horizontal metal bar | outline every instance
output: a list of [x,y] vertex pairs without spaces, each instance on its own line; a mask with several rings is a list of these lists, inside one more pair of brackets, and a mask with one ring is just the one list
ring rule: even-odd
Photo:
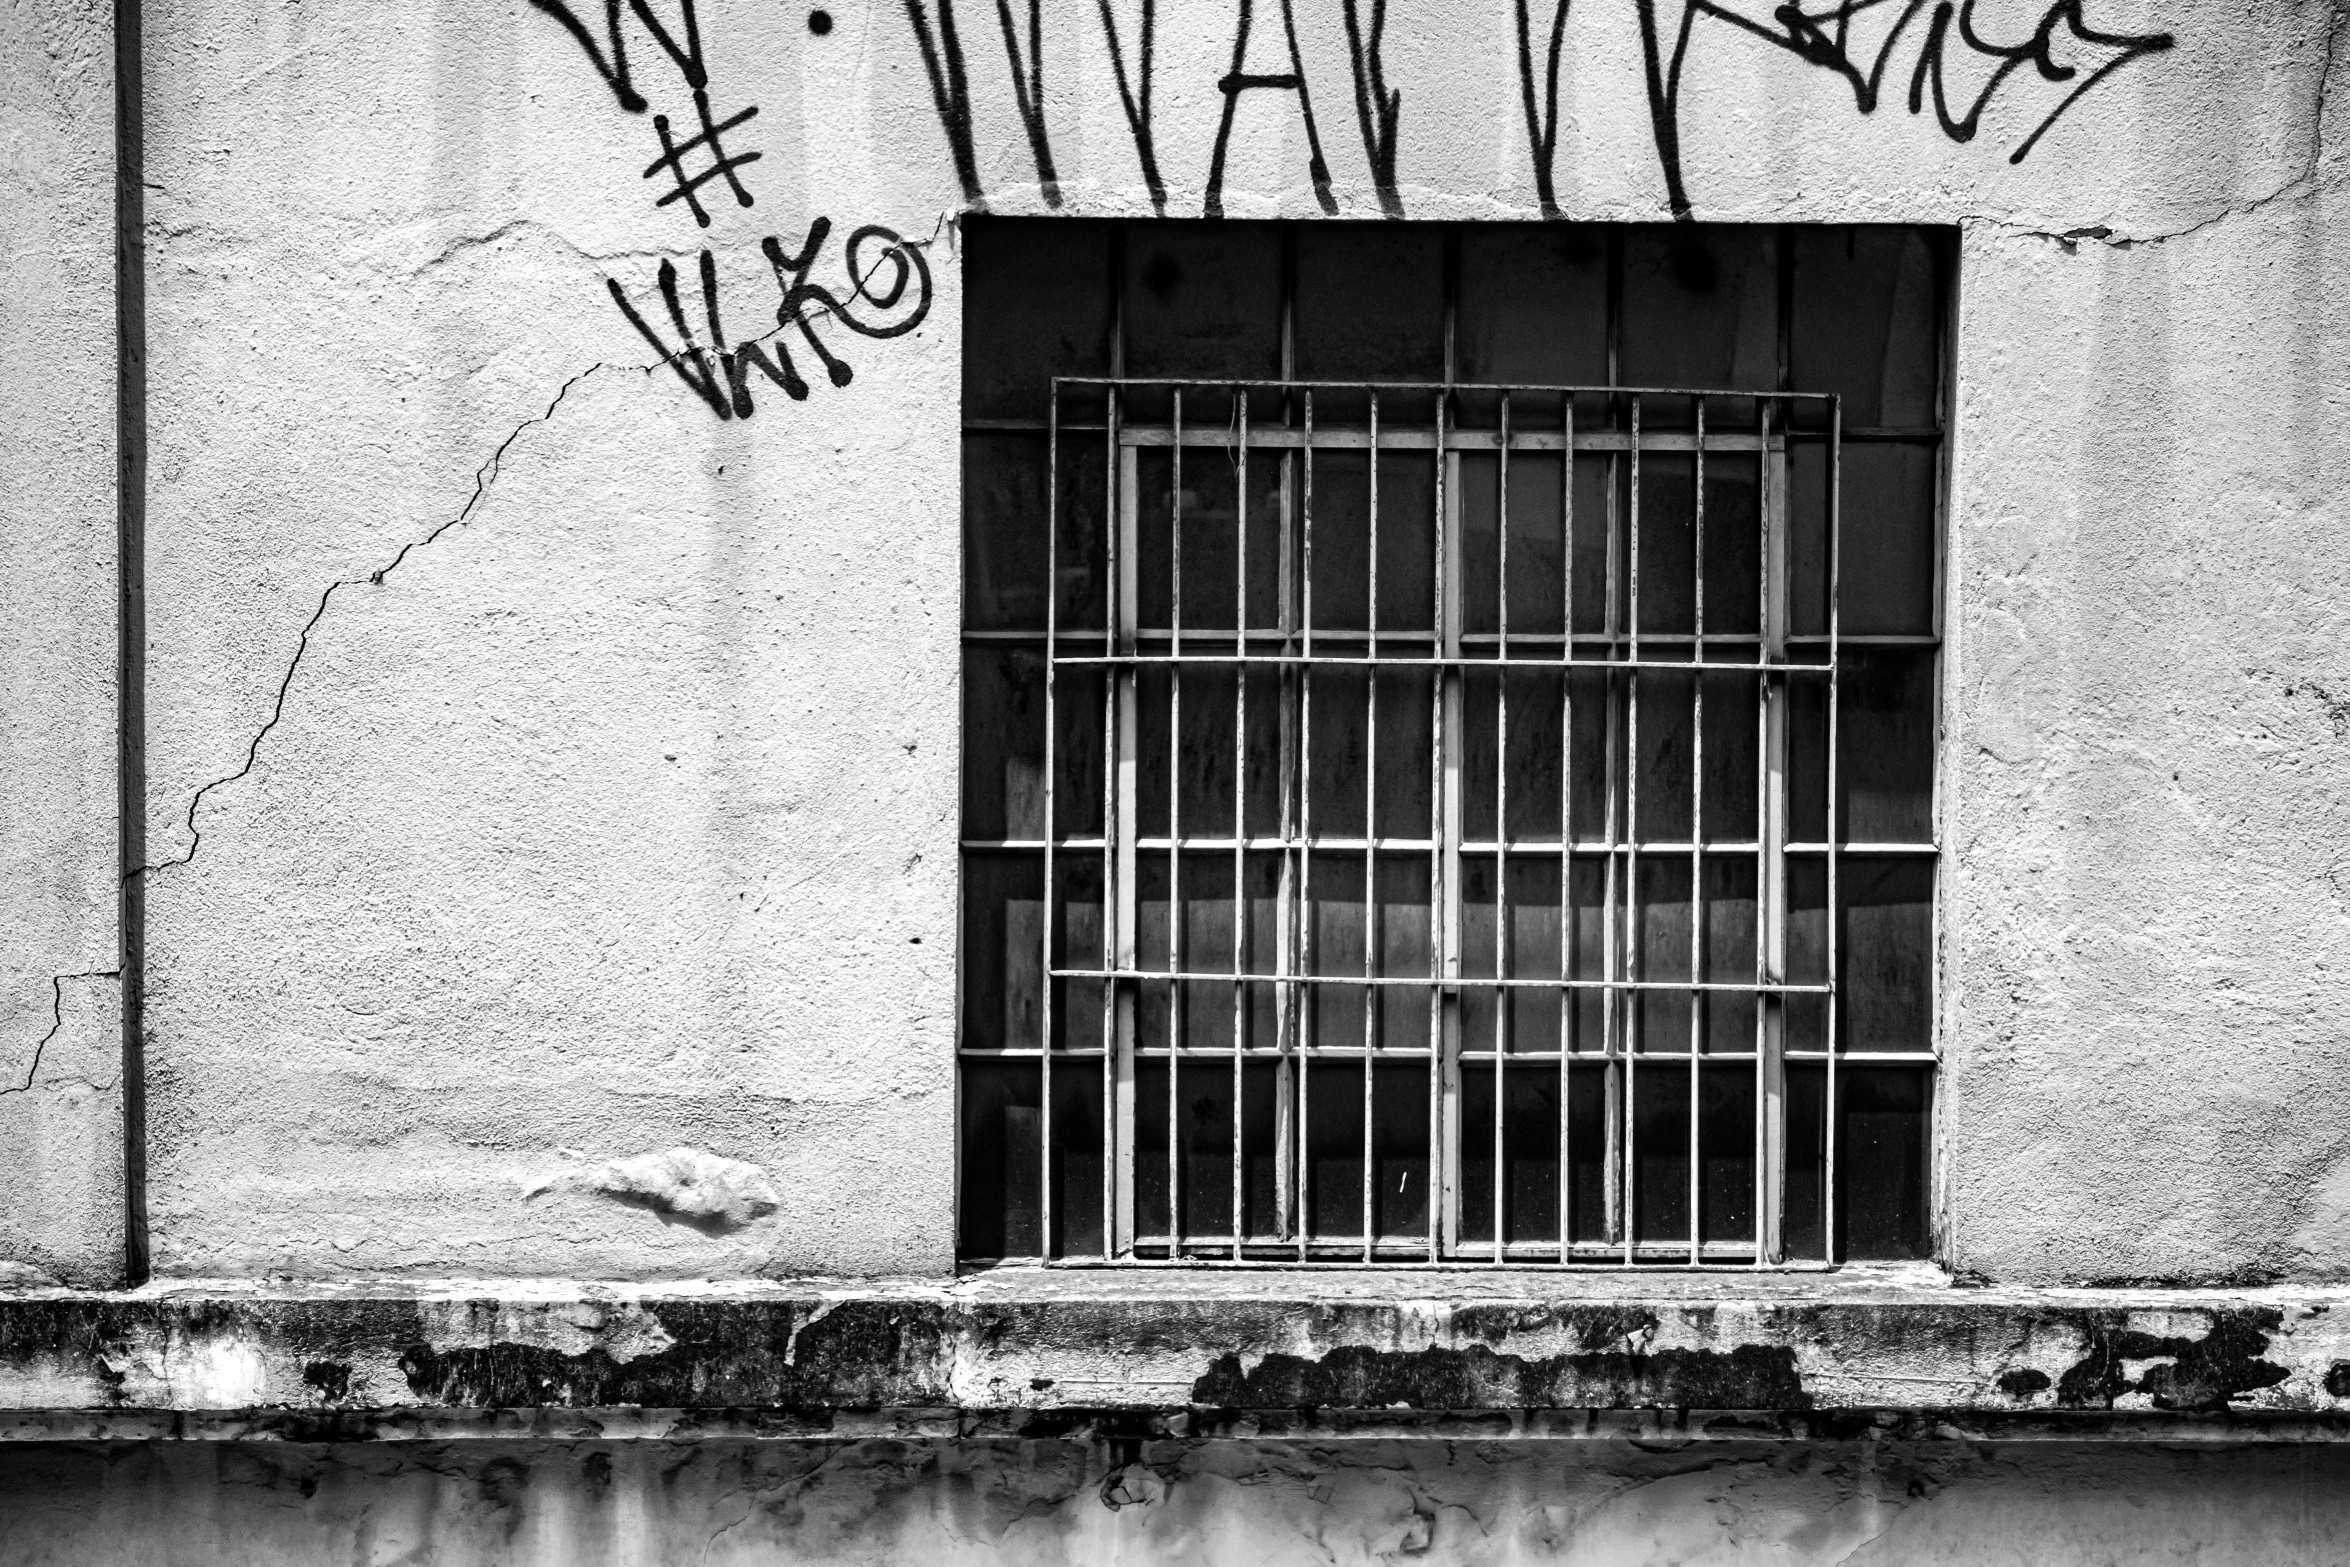
[[1716,673],[1765,673],[1825,675],[1834,671],[1831,664],[1748,661],[1559,658],[1555,659],[1462,658],[1437,655],[1299,655],[1241,652],[1184,654],[1127,653],[1055,655],[1051,661],[1058,667],[1236,666],[1353,668],[1370,670],[1401,668],[1488,670],[1511,668],[1539,671],[1557,669],[1646,670]]
[[[1433,852],[1433,841],[1422,838],[1374,837],[1315,834],[1307,837],[1249,836],[1237,846],[1248,852],[1274,853],[1295,850],[1311,852],[1421,854]],[[1601,858],[1615,854],[1685,856],[1692,853],[1744,856],[1762,851],[1755,840],[1626,840],[1578,839],[1564,846],[1570,856]],[[1523,858],[1554,857],[1562,851],[1558,840],[1532,839],[1489,840],[1464,838],[1459,845],[1461,853],[1493,858],[1497,853]],[[1936,856],[1942,851],[1932,842],[1850,840],[1835,845],[1839,853],[1863,856]],[[1229,853],[1236,845],[1231,837],[1187,836],[1180,839],[1144,834],[1135,839],[1138,849]],[[973,852],[1040,852],[1047,846],[1043,839],[962,839],[961,848]],[[1782,846],[1785,854],[1809,856],[1825,855],[1830,845],[1821,841],[1795,841]],[[1100,836],[1054,839],[1055,849],[1099,850],[1104,842]]]
[[[1243,1059],[1360,1062],[1367,1054],[1374,1060],[1425,1062],[1430,1047],[1406,1045],[1327,1045],[1300,1041],[1296,1046],[1243,1047]],[[1827,1050],[1786,1047],[1782,1058],[1796,1062],[1836,1060],[1845,1065],[1938,1065],[1942,1059],[1936,1050]],[[1553,1067],[1563,1059],[1571,1065],[1602,1066],[1625,1058],[1602,1049],[1526,1049],[1496,1053],[1488,1049],[1464,1049],[1461,1059]],[[957,1046],[958,1057],[973,1060],[1035,1060],[1049,1053],[1057,1060],[1100,1059],[1104,1053],[1100,1046],[1066,1048]],[[1227,1066],[1235,1054],[1228,1042],[1204,1046],[1137,1046],[1135,1053],[1139,1059],[1171,1059]],[[1699,1051],[1698,1062],[1752,1062],[1755,1050]],[[1687,1051],[1633,1051],[1638,1060],[1687,1062]],[[1480,981],[1463,980],[1458,988],[1477,989]],[[1658,988],[1683,989],[1688,987],[1664,985]]]
[[[1366,428],[1318,426],[1313,431],[1253,423],[1243,432],[1223,426],[1187,427],[1179,433],[1167,427],[1122,425],[1117,436],[1122,447],[1161,448],[1176,446],[1219,449],[1316,450],[1430,451],[1437,447],[1439,436],[1433,428],[1394,428],[1384,424],[1375,440]],[[1514,452],[1556,452],[1571,446],[1575,452],[1693,452],[1702,448],[1695,433],[1645,430],[1638,434],[1578,427],[1571,438],[1562,432],[1512,430],[1506,448]],[[1708,454],[1782,450],[1785,442],[1777,435],[1708,432],[1701,445]],[[1500,432],[1448,426],[1441,435],[1443,449],[1450,452],[1489,452],[1504,449]]]
[[1163,388],[1292,391],[1314,391],[1483,392],[1544,395],[1580,394],[1598,397],[1643,398],[1654,396],[1701,397],[1720,403],[1756,402],[1836,404],[1841,394],[1772,390],[1728,390],[1718,387],[1632,386],[1408,381],[1068,376],[1052,377],[1053,388],[1091,386],[1131,391]]
[[[1934,426],[1846,426],[1839,432],[1842,440],[1881,444],[1937,445],[1944,439],[1945,432]],[[1025,434],[1044,435],[1056,428],[1052,421],[1033,418],[973,418],[964,419],[961,428],[964,435]],[[1826,428],[1782,427],[1774,432],[1774,439],[1790,445],[1820,444],[1828,441],[1830,433]],[[1098,420],[1060,420],[1056,426],[1061,433],[1106,434],[1108,423]],[[1342,421],[1333,428],[1349,428]],[[1513,429],[1513,438],[1523,432]],[[1714,438],[1709,432],[1709,450]],[[1287,427],[1277,421],[1275,428]]]
[[[1202,1250],[1169,1257],[1141,1256],[1107,1258],[1097,1255],[964,1259],[964,1266],[1027,1265],[1052,1270],[1085,1271],[1172,1269],[1187,1271],[1362,1271],[1366,1266],[1361,1238],[1307,1243],[1325,1254],[1298,1257],[1298,1241],[1263,1237],[1242,1242],[1244,1253],[1253,1249],[1259,1254],[1232,1259],[1230,1233],[1193,1242]],[[1513,1243],[1505,1259],[1530,1271],[1637,1272],[1730,1272],[1752,1276],[1752,1243],[1703,1243],[1701,1263],[1690,1264],[1688,1242],[1633,1242],[1634,1264],[1625,1264],[1625,1243],[1577,1242],[1570,1246],[1571,1261],[1560,1261],[1557,1243]],[[1484,1243],[1479,1257],[1466,1245],[1447,1257],[1429,1258],[1426,1236],[1374,1236],[1370,1265],[1397,1272],[1436,1273],[1493,1268],[1490,1242]],[[1830,1272],[1835,1266],[1815,1259],[1792,1259],[1767,1265],[1773,1273]],[[1169,1245],[1161,1236],[1155,1246]]]
[[[1834,846],[1838,853],[1849,855],[1911,856],[1930,856],[1939,854],[1939,848],[1933,843],[1859,841],[1838,841]],[[1789,842],[1784,848],[1789,855],[1826,855],[1831,845],[1818,841]]]
[[1049,978],[1067,979],[1271,985],[1308,985],[1332,988],[1398,988],[1445,991],[1496,989],[1691,992],[1786,995],[1835,993],[1832,984],[1811,985],[1788,983],[1510,978],[1461,979],[1378,975],[1276,974],[1133,968],[1105,969],[1049,969]]

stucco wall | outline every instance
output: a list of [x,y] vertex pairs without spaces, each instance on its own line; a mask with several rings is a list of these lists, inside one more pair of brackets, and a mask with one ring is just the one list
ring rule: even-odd
[[[1030,134],[992,9],[885,3],[807,10],[703,0],[699,28],[713,114],[759,113],[723,135],[753,206],[713,180],[705,230],[650,177],[656,112],[693,134],[686,76],[634,22],[623,93],[547,6],[456,0],[427,8],[162,0],[146,7],[150,333],[146,888],[153,1252],[164,1275],[381,1272],[643,1277],[944,1271],[951,1263],[959,211],[1003,211],[1462,218],[1698,219],[1958,223],[1963,236],[1945,679],[1944,1207],[1950,1263],[2001,1280],[2350,1275],[2350,1116],[2330,1088],[2344,1058],[2342,842],[2342,393],[2341,11],[2327,3],[2084,3],[2085,43],[2059,6],[1981,5],[1977,37],[2019,45],[2048,17],[2062,81],[2019,56],[1965,136],[1944,128],[1921,56],[1943,62],[1955,131],[1999,61],[1913,10],[1866,114],[1843,76],[1705,13],[1668,80],[1680,8],[1586,5],[1566,13],[1546,179],[1511,8],[1398,3],[1374,49],[1335,9],[1258,6],[1243,59],[1225,0],[1159,6],[1144,121],[1138,10],[1063,4],[1042,9],[1042,129]],[[839,386],[794,332],[804,402],[753,374],[754,416],[718,418],[617,309],[611,283],[675,346],[654,280],[670,261],[698,336],[707,254],[733,339],[767,331],[779,296],[759,239],[797,251],[819,217],[831,226],[805,278],[850,300],[817,327],[854,378]],[[51,975],[110,969],[108,875],[11,910],[9,1038],[46,1029]],[[54,754],[11,728],[11,779],[110,777],[112,708],[95,676],[31,682],[85,744]],[[899,337],[853,330],[913,315],[913,271],[892,312],[854,299],[845,251],[871,223],[927,258],[928,313]],[[41,566],[46,658],[111,624],[111,576],[87,550]],[[644,1198],[665,1149],[742,1199],[722,1222],[673,1223]],[[1232,68],[1304,75],[1331,177],[1317,190],[1294,91],[1217,88]],[[105,515],[103,451],[42,448]],[[3,1250],[47,1270],[78,1233],[60,1216]],[[1523,60],[1540,130],[1551,9],[1537,4]],[[1398,106],[1391,149],[1355,78],[1373,56]],[[89,224],[60,234],[58,270],[96,265]],[[32,7],[44,38],[94,23],[73,7]],[[1899,8],[1882,7],[1853,41],[1862,68]],[[12,552],[54,537],[10,510]],[[606,64],[603,7],[573,5]]]
[[97,1285],[118,1278],[123,1258],[120,1013],[117,979],[117,607],[114,76],[110,8],[90,0],[32,0],[0,10],[0,177],[11,210],[0,256],[0,546],[0,962],[0,1162],[9,1196],[0,1203],[0,1283],[58,1281]]
[[161,1565],[453,1560],[524,1563],[943,1562],[1581,1563],[1934,1564],[2181,1562],[2295,1567],[2337,1561],[2350,1541],[2350,1455],[2340,1448],[2203,1450],[1867,1443],[1641,1450],[1625,1443],[1145,1443],[1128,1452],[1064,1442],[626,1445],[586,1442],[312,1448],[272,1445],[0,1448],[0,1554],[25,1567],[121,1561],[128,1552]]

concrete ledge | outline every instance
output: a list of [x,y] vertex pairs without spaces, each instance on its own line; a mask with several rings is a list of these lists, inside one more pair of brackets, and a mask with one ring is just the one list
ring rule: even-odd
[[23,1440],[205,1439],[366,1440],[502,1437],[1231,1436],[1601,1437],[1683,1441],[1939,1435],[1972,1440],[2332,1441],[2350,1434],[2350,1290],[1963,1290],[1919,1274],[1849,1272],[1797,1277],[1524,1274],[1495,1271],[1369,1275],[1166,1272],[1001,1272],[950,1283],[632,1286],[412,1283],[303,1288],[191,1281],[117,1294],[41,1291],[0,1294],[0,1438]]

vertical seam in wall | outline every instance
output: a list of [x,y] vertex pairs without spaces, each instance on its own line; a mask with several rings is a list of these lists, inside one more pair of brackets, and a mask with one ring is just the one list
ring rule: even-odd
[[142,0],[115,0],[113,24],[115,101],[116,480],[118,603],[118,831],[125,1275],[129,1284],[143,1283],[150,1272],[146,1192],[146,1089],[143,1024],[144,886],[139,872],[145,861],[144,661],[145,631],[143,571],[147,458],[143,142]]

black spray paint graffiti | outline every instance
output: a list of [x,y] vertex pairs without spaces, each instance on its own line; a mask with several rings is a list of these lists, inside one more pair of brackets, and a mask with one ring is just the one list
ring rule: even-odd
[[1546,219],[1562,216],[1556,200],[1554,167],[1558,124],[1558,79],[1566,25],[1571,0],[1554,0],[1545,64],[1541,102],[1538,109],[1527,0],[1516,0],[1518,61],[1524,111],[1540,209]]
[[[2043,82],[2078,84],[2035,124],[2008,157],[2020,164],[2053,126],[2092,89],[2133,60],[2174,47],[2172,34],[2111,34],[2087,26],[2081,0],[2054,0],[2027,38],[2011,44],[1984,38],[1974,23],[1976,0],[1848,0],[1827,11],[1808,12],[1797,4],[1778,4],[1772,12],[1775,30],[1715,0],[1686,0],[1668,56],[1660,37],[1656,0],[1635,0],[1641,29],[1644,73],[1654,141],[1674,216],[1687,219],[1691,211],[1682,168],[1679,124],[1684,67],[1695,22],[1701,18],[1728,24],[1848,81],[1861,114],[1874,114],[1886,69],[1917,18],[1931,12],[1909,81],[1907,108],[1912,115],[1923,113],[1929,82],[1937,124],[1955,142],[1974,140],[1985,111],[2027,64]],[[1953,37],[1966,52],[1992,64],[1987,77],[1962,115],[1952,113],[1948,85]],[[1853,22],[1870,13],[1895,16],[1864,71],[1854,55]],[[2061,26],[2072,42],[2119,51],[2086,74],[2056,59],[2056,37]],[[1525,33],[1520,27],[1521,71],[1527,70]]]
[[[642,317],[616,281],[607,280],[613,301],[658,354],[720,419],[751,417],[755,410],[748,383],[754,368],[796,401],[807,398],[810,388],[795,366],[784,336],[795,326],[835,387],[846,387],[854,371],[827,347],[815,328],[819,319],[830,318],[860,336],[879,339],[904,335],[922,323],[930,306],[932,279],[921,249],[888,230],[871,224],[850,234],[842,253],[849,280],[847,298],[806,280],[829,236],[829,219],[815,218],[800,251],[787,254],[773,235],[761,243],[781,295],[774,334],[728,343],[720,312],[715,262],[710,250],[700,253],[699,278],[709,343],[697,341],[679,296],[677,267],[665,259],[656,282],[677,341],[674,347]],[[881,247],[871,265],[861,256],[868,244]],[[876,289],[872,280],[887,267],[888,283]]]
[[[1766,21],[1739,9],[1741,0],[1684,0],[1668,25],[1665,0],[1634,0],[1651,137],[1674,217],[1693,216],[1683,168],[1681,118],[1690,46],[1700,20],[1738,31],[1848,81],[1861,114],[1874,114],[1887,71],[1905,42],[1918,42],[1906,99],[1912,115],[1931,109],[1941,130],[1957,143],[1975,139],[1987,109],[2024,80],[2071,86],[2025,133],[2008,160],[2019,164],[2086,95],[2127,65],[2175,45],[2170,33],[2108,33],[2087,24],[2083,0],[2054,0],[2027,35],[2014,43],[1986,37],[1976,23],[1976,0],[1844,0],[1825,10],[1750,0],[1768,8]],[[1298,39],[1293,0],[1277,0],[1286,70],[1249,70],[1259,0],[1237,0],[1230,66],[1216,84],[1224,100],[1202,195],[1203,216],[1221,217],[1231,137],[1241,94],[1259,90],[1294,93],[1306,144],[1308,180],[1320,209],[1334,215],[1339,207]],[[1382,213],[1401,218],[1398,134],[1403,92],[1387,85],[1382,49],[1387,0],[1370,0],[1367,26],[1359,0],[1341,0],[1359,132]],[[974,139],[971,88],[951,0],[903,0],[965,202],[982,211],[987,205]],[[1557,218],[1558,82],[1572,0],[1552,0],[1546,39],[1539,48],[1529,0],[1515,0],[1517,66],[1528,144],[1541,211]],[[1154,3],[1142,0],[1135,73],[1129,75],[1127,43],[1108,0],[1096,0],[1118,91],[1155,211],[1165,214],[1166,190],[1152,125]],[[1017,109],[1047,205],[1063,200],[1043,100],[1043,35],[1031,0],[1024,46],[1008,0],[996,0]],[[1989,72],[1962,107],[1953,107],[1953,59]],[[2077,47],[2112,52],[2093,64],[2066,64],[2058,55]],[[1891,21],[1872,48],[1857,41],[1855,22],[1879,23]]]
[[[833,386],[849,386],[854,372],[817,333],[817,321],[828,318],[858,336],[888,339],[914,330],[929,313],[933,283],[920,247],[875,224],[855,229],[840,252],[849,278],[843,294],[809,281],[832,229],[831,219],[818,216],[797,252],[787,252],[772,233],[761,242],[780,297],[773,330],[747,339],[729,339],[723,326],[715,254],[704,247],[697,261],[707,344],[697,339],[680,295],[677,266],[663,259],[656,276],[656,289],[676,342],[665,340],[616,279],[605,279],[612,301],[641,336],[720,419],[749,418],[756,411],[748,380],[754,369],[796,402],[811,392],[784,339],[795,328]],[[652,116],[662,154],[643,171],[648,179],[666,173],[673,185],[654,205],[683,202],[701,228],[712,222],[700,192],[722,178],[742,208],[755,203],[739,172],[762,156],[757,150],[727,152],[721,138],[757,117],[757,105],[714,120],[696,0],[677,0],[676,27],[666,26],[647,0],[627,0],[628,13],[674,66],[693,105],[700,132],[679,141],[666,114]],[[631,68],[621,0],[604,0],[601,40],[563,0],[528,0],[533,8],[554,18],[581,48],[624,112],[638,114],[652,106]],[[1048,192],[1058,193],[1043,132],[1040,0],[1029,0],[1029,69],[1022,73],[1008,0],[997,0],[1022,106]],[[962,93],[959,47],[954,47],[950,15],[947,33],[955,92]]]
[[[1293,0],[1277,0],[1288,71],[1247,70],[1257,18],[1256,0],[1238,0],[1230,66],[1216,85],[1224,100],[1203,195],[1203,216],[1221,217],[1229,147],[1241,94],[1261,90],[1294,92],[1308,148],[1308,175],[1321,210],[1335,215],[1338,206],[1298,42]],[[969,77],[952,0],[903,0],[963,197],[970,207],[984,211],[987,201],[976,154]],[[1387,86],[1383,53],[1387,0],[1371,0],[1367,27],[1357,0],[1341,0],[1359,130],[1382,209],[1390,217],[1404,216],[1396,174],[1402,91]],[[1109,0],[1096,0],[1120,100],[1155,212],[1165,215],[1166,193],[1153,132],[1155,0],[1141,0],[1133,73],[1129,74],[1127,41]],[[1028,0],[1027,43],[1022,45],[1009,0],[996,1],[1018,116],[1026,136],[1045,204],[1058,208],[1062,199],[1043,97],[1044,43],[1036,0]]]

